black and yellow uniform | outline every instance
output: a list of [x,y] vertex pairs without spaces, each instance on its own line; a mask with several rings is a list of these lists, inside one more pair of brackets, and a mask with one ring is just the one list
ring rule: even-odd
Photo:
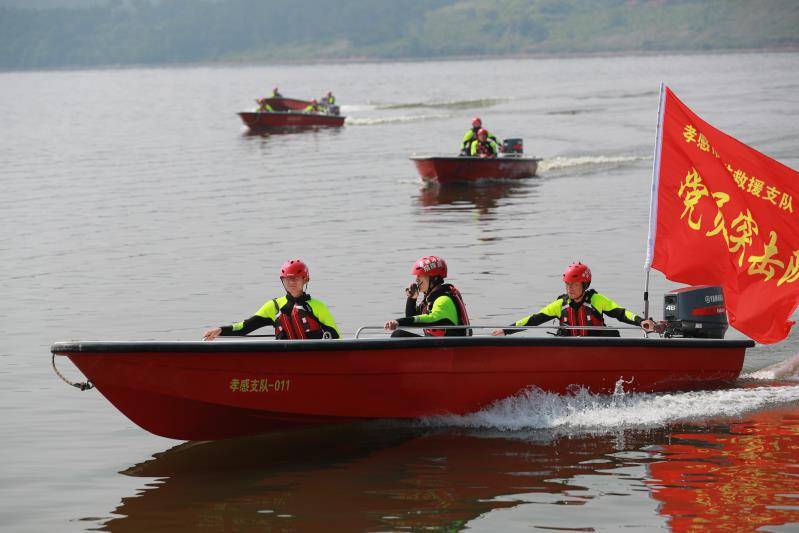
[[318,104],[309,104],[303,111],[303,113],[320,113],[324,111],[324,109]]
[[[470,152],[473,141],[477,140],[477,132],[482,128],[478,127],[473,127],[467,131],[464,135],[461,148],[461,154],[466,155],[470,155]],[[498,145],[499,141],[497,137],[489,132],[488,133],[488,140],[492,141]]]
[[485,141],[474,140],[471,145],[469,155],[476,157],[496,157],[498,154],[498,146],[493,140],[489,139]]
[[321,104],[325,106],[331,106],[335,105],[336,100],[334,95],[330,94],[329,96],[323,96],[320,100]]
[[340,338],[339,332],[333,317],[324,303],[305,294],[298,298],[288,295],[267,301],[253,316],[241,322],[221,327],[221,336],[243,336],[259,328],[270,325],[275,326],[275,337],[279,339],[307,339]]
[[[407,298],[405,316],[397,319],[399,326],[406,326],[423,324],[432,326],[439,325],[449,326],[468,325],[469,320],[463,300],[458,290],[450,284],[440,284],[433,288],[425,297],[421,304],[417,307],[415,298]],[[425,336],[471,336],[471,329],[440,329],[430,328],[424,330]],[[409,336],[419,336],[403,330],[397,330],[391,335],[396,337]]]
[[[641,317],[621,307],[617,303],[592,289],[585,291],[583,299],[579,302],[572,301],[567,295],[561,295],[557,299],[534,314],[525,317],[515,322],[513,326],[537,326],[554,319],[558,319],[560,326],[605,326],[603,315],[607,315],[625,323],[640,326],[643,321]],[[558,335],[569,336],[619,336],[618,330],[592,330],[559,328]],[[504,329],[506,334],[514,333],[522,330]]]

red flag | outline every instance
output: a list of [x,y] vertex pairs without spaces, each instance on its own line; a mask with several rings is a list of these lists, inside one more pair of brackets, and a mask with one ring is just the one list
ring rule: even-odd
[[786,338],[794,323],[788,320],[799,303],[799,205],[794,206],[794,197],[799,201],[799,173],[766,156],[715,128],[697,116],[666,87],[662,92],[654,170],[647,264],[664,273],[669,280],[693,285],[704,284],[723,286],[730,325],[761,343],[774,343]]

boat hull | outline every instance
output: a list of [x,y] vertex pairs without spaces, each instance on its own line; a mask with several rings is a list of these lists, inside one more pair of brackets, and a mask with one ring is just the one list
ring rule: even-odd
[[256,112],[240,112],[238,114],[245,125],[252,130],[259,131],[274,129],[296,128],[319,127],[338,127],[343,126],[346,117],[334,115],[291,112],[264,112],[260,113]]
[[444,337],[412,339],[354,339],[321,341],[149,342],[127,343],[82,342],[56,343],[51,349],[55,354],[68,356],[107,399],[139,426],[160,436],[188,440],[209,440],[255,434],[295,427],[381,418],[409,419],[437,415],[471,413],[532,386],[558,394],[578,385],[597,393],[613,392],[621,379],[625,390],[654,392],[718,387],[735,380],[741,371],[746,347],[754,345],[749,341],[728,341],[664,339]]
[[536,175],[539,158],[515,157],[481,158],[461,156],[459,157],[410,157],[415,164],[422,179],[426,181],[442,183],[464,181],[474,181],[484,179],[519,179],[532,177]]

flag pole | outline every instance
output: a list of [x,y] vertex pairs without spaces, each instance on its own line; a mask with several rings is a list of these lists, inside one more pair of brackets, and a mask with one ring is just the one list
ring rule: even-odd
[[654,151],[650,206],[649,228],[647,244],[647,255],[644,266],[646,273],[644,295],[644,318],[649,318],[649,288],[651,265],[653,260],[657,223],[658,191],[662,144],[664,111],[665,103],[665,85],[661,81],[660,89],[658,115],[655,147]]

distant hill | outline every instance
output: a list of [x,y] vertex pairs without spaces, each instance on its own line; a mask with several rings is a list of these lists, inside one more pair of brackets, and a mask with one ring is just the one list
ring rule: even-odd
[[34,0],[27,1],[23,9],[16,0],[0,0],[0,37],[0,70],[221,61],[302,61],[340,59],[440,58],[457,56],[654,51],[696,51],[799,47],[799,0],[526,0],[315,0]]

